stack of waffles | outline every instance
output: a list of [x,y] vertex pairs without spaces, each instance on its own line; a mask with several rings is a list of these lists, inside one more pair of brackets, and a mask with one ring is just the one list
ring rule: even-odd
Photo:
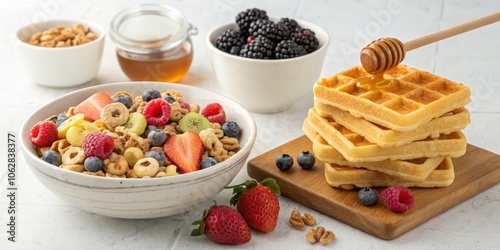
[[387,71],[375,81],[366,85],[366,81],[373,78],[359,66],[354,67],[328,78],[323,78],[314,84],[314,107],[308,111],[308,115],[303,124],[303,131],[313,143],[313,151],[317,158],[325,163],[325,178],[330,185],[344,189],[400,185],[410,187],[439,187],[451,185],[455,176],[451,158],[458,157],[465,153],[467,142],[462,130],[470,123],[470,114],[464,106],[470,102],[470,89],[466,86],[435,75],[402,65]]

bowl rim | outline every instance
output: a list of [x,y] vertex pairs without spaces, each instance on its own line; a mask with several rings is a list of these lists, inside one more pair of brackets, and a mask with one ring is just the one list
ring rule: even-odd
[[[118,184],[116,187],[141,187],[154,186],[160,184],[165,184],[180,183],[207,178],[207,176],[217,175],[230,170],[244,159],[245,161],[251,152],[256,138],[257,129],[255,121],[251,113],[242,105],[235,101],[231,98],[223,95],[200,87],[168,82],[138,81],[126,81],[122,82],[115,82],[92,86],[76,90],[63,95],[45,104],[38,108],[29,115],[22,124],[19,132],[21,135],[19,140],[25,159],[28,157],[40,163],[41,168],[49,168],[53,171],[59,172],[57,176],[40,171],[37,167],[31,165],[27,159],[26,162],[30,169],[38,171],[52,178],[61,179],[69,183],[74,183],[79,182],[78,186],[86,186],[79,184],[87,182],[92,183],[97,180],[97,183]],[[146,89],[146,86],[157,85],[166,86],[167,89],[174,89],[182,91],[181,89],[192,89],[198,93],[210,93],[215,95],[228,101],[242,111],[240,114],[244,119],[249,121],[249,133],[247,143],[241,147],[237,153],[225,161],[209,168],[203,169],[188,173],[161,178],[111,178],[84,174],[56,167],[42,160],[29,149],[34,145],[25,143],[30,141],[28,137],[32,124],[28,124],[35,114],[53,104],[71,96],[86,92],[99,91],[103,86],[110,88],[125,85],[136,86],[139,84],[145,84],[143,88]],[[93,185],[87,185],[93,188],[107,186],[105,185]],[[68,181],[68,178],[73,178],[74,182]],[[69,177],[59,177],[61,174]],[[85,96],[84,99],[89,96]]]
[[[220,54],[221,55],[231,58],[235,60],[239,60],[248,62],[269,63],[286,62],[290,62],[314,56],[316,54],[321,53],[321,51],[327,49],[330,43],[330,37],[328,33],[325,29],[318,25],[312,22],[301,19],[295,18],[293,19],[302,26],[310,29],[316,33],[320,32],[324,35],[325,41],[320,41],[320,46],[316,50],[311,53],[299,57],[284,59],[277,59],[273,60],[267,59],[259,59],[247,58],[233,55],[229,53],[222,51],[215,47],[214,42],[216,40],[212,41],[211,37],[214,37],[216,39],[215,32],[225,27],[227,29],[231,27],[238,28],[237,24],[233,21],[234,22],[228,22],[211,29],[207,34],[206,39],[205,38],[209,50]],[[277,17],[269,17],[269,19],[275,21],[280,19]]]
[[[37,22],[32,22],[22,26],[18,28],[16,32],[12,35],[16,42],[21,45],[31,49],[47,51],[53,50],[60,51],[65,51],[69,50],[82,49],[91,46],[96,43],[100,43],[103,42],[106,36],[106,31],[103,26],[97,23],[91,21],[72,19],[51,19],[43,21]],[[28,44],[27,41],[21,38],[25,35],[20,35],[23,31],[31,29],[36,30],[35,32],[30,31],[27,39],[37,32],[44,31],[36,26],[44,26],[50,23],[54,23],[55,24],[51,27],[62,26],[64,25],[56,25],[59,23],[69,23],[76,24],[80,23],[86,27],[90,27],[93,32],[96,28],[98,35],[96,39],[86,43],[74,46],[62,47],[45,47]]]

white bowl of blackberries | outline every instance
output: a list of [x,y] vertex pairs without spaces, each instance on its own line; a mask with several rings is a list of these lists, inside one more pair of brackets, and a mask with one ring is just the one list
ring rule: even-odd
[[217,27],[210,31],[207,37],[207,42],[212,68],[221,87],[229,97],[233,98],[252,112],[263,113],[274,113],[286,110],[306,95],[312,91],[312,86],[319,78],[329,42],[329,37],[326,31],[319,26],[308,21],[286,17],[270,17],[265,10],[253,8],[242,11],[236,15],[235,20]]

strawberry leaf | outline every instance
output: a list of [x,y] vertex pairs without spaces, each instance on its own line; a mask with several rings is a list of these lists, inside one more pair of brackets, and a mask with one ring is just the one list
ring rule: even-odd
[[[233,189],[233,195],[230,200],[230,204],[234,206],[236,206],[237,203],[240,195],[242,191],[248,188],[250,188],[254,186],[258,183],[255,179],[252,179],[248,180],[243,183],[231,186],[226,186],[225,189]],[[269,187],[277,196],[281,195],[280,189],[278,185],[275,180],[275,179],[271,178],[267,178],[260,182],[260,183],[265,186]]]
[[271,178],[267,178],[260,182],[260,183],[265,186],[269,187],[277,196],[281,195],[280,188],[275,179]]
[[201,220],[195,221],[190,225],[198,226],[198,228],[193,229],[191,233],[191,236],[200,236],[204,234],[205,229],[205,225],[204,220],[207,216],[208,215],[208,211],[213,207],[217,205],[216,201],[214,199],[214,205],[203,211],[202,217]]

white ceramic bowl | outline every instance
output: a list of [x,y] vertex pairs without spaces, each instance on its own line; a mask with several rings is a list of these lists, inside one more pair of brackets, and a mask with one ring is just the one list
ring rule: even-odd
[[[231,99],[200,88],[185,85],[154,82],[126,82],[100,85],[79,90],[63,96],[45,105],[34,112],[24,123],[20,132],[21,137],[20,144],[27,163],[32,172],[41,183],[56,195],[75,207],[94,213],[111,217],[126,218],[152,218],[172,215],[184,212],[213,197],[222,191],[223,187],[230,183],[243,166],[253,146],[256,135],[256,127],[252,116],[246,109]],[[35,148],[30,142],[29,131],[35,123],[77,104],[98,90],[111,94],[125,90],[134,95],[139,95],[148,88],[153,88],[163,92],[170,89],[180,90],[184,100],[190,103],[196,103],[202,106],[215,101],[219,102],[225,109],[228,120],[236,121],[240,126],[242,130],[240,141],[241,148],[236,154],[225,161],[209,168],[185,174],[161,178],[141,179],[129,179],[98,177],[70,171],[56,167],[43,161],[37,156]]]
[[314,31],[319,41],[319,48],[315,51],[304,56],[290,59],[274,60],[252,59],[231,55],[220,50],[215,47],[215,42],[218,36],[226,30],[230,28],[238,30],[237,26],[234,22],[225,24],[210,31],[206,39],[212,68],[221,87],[228,95],[243,105],[252,112],[265,113],[273,113],[282,111],[287,109],[297,101],[312,91],[313,84],[319,79],[329,42],[329,37],[326,31],[322,28],[312,23],[301,20],[296,20],[301,27],[310,29]]
[[[75,20],[51,20],[43,22],[29,24],[19,29],[14,38],[19,55],[25,69],[25,72],[32,82],[45,86],[61,88],[76,86],[90,81],[96,76],[100,67],[104,45],[105,31],[100,25],[91,22]],[[65,27],[72,27],[80,22],[85,27],[90,27],[91,31],[97,35],[97,39],[87,43],[75,46],[56,48],[50,48],[31,45],[27,43],[32,35],[37,32],[60,26]]]

